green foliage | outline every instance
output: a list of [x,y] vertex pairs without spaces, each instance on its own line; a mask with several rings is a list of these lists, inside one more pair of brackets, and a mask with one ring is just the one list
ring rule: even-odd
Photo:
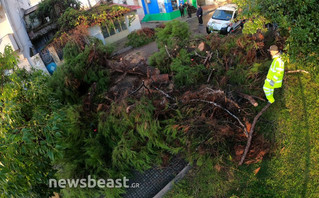
[[36,17],[41,20],[44,20],[45,17],[50,17],[51,20],[55,20],[59,18],[68,8],[80,9],[80,5],[81,3],[77,0],[44,0],[39,3],[38,8],[36,11]]
[[225,168],[221,163],[221,159],[210,159],[208,158],[203,160],[203,164],[200,166],[196,166],[192,169],[190,171],[183,181],[177,183],[173,190],[166,195],[165,198],[193,198],[198,197],[202,198],[209,197],[230,197],[229,190],[233,188],[232,183],[225,173],[219,169]]
[[202,65],[192,65],[191,57],[190,56],[185,49],[181,49],[178,56],[174,59],[173,60],[170,66],[171,70],[174,74],[174,84],[177,86],[186,86],[198,84],[204,79],[204,72],[208,70]]
[[112,166],[119,170],[128,170],[132,168],[139,170],[144,170],[151,167],[156,160],[155,160],[159,153],[170,149],[166,144],[170,142],[165,142],[164,137],[161,133],[161,128],[159,122],[153,119],[154,113],[153,115],[154,108],[151,103],[144,99],[140,102],[136,102],[134,110],[128,115],[124,110],[113,107],[113,111],[104,124],[105,129],[101,132],[115,140],[116,144],[113,146],[112,159]]
[[110,47],[103,45],[103,43],[97,39],[93,39],[90,45],[87,45],[84,50],[79,49],[77,45],[73,43],[68,43],[64,49],[64,55],[65,63],[59,67],[57,69],[50,80],[50,85],[56,93],[57,97],[63,101],[73,103],[77,103],[80,99],[80,97],[87,93],[90,87],[94,83],[96,83],[96,92],[100,93],[104,91],[108,88],[109,80],[109,72],[105,65],[105,61],[104,57],[110,56],[112,50]]
[[153,35],[151,35],[149,36],[142,31],[133,31],[135,32],[131,32],[127,37],[129,41],[126,44],[127,46],[138,47],[145,45],[155,40],[155,36]]
[[[176,138],[166,137],[162,131],[162,127],[159,121],[154,118],[154,108],[150,101],[142,99],[139,101],[134,101],[134,107],[130,113],[127,113],[125,105],[113,104],[109,112],[102,112],[93,115],[85,116],[85,112],[82,112],[81,106],[70,106],[67,110],[65,122],[65,132],[58,141],[61,146],[60,152],[64,155],[59,162],[62,167],[58,177],[77,178],[84,178],[88,175],[98,178],[118,178],[124,176],[129,176],[132,169],[139,170],[144,170],[154,165],[160,163],[160,157],[163,152],[176,152],[173,146],[169,147]],[[109,189],[103,193],[110,194],[115,193],[114,197],[119,197],[118,194],[123,192],[123,190],[116,191]],[[71,195],[79,191],[77,189],[68,189],[67,193]]]
[[270,66],[272,62],[272,60],[268,60],[270,61],[266,61],[262,63],[257,63],[257,62],[253,64],[251,68],[249,70],[248,76],[255,76],[259,74],[263,74],[262,75],[268,72],[269,68],[269,64]]
[[[281,0],[237,0],[234,2],[244,9],[244,15],[258,23],[249,22],[246,28],[246,24],[243,32],[252,33],[259,28],[262,29],[264,24],[268,23],[269,21],[279,25],[280,34],[287,38],[286,42],[285,50],[287,50],[289,56],[292,61],[297,62],[306,67],[312,70],[318,75],[318,70],[316,66],[319,62],[317,58],[319,53],[319,45],[318,47],[319,36],[317,33],[319,29],[318,21],[319,17],[318,12],[315,11],[317,7],[317,2],[314,0],[310,0],[306,1],[300,0],[287,1]],[[258,16],[256,20],[254,19]]]
[[78,17],[80,16],[82,12],[79,10],[72,8],[67,8],[61,17],[59,17],[58,22],[57,22],[60,29],[60,30],[67,31],[75,27],[78,21]]
[[[217,159],[213,159],[213,163],[208,159],[203,158],[193,169],[180,184],[177,184],[172,191],[166,196],[175,198],[184,197],[294,197],[317,197],[319,190],[318,176],[319,170],[317,163],[319,156],[317,141],[312,141],[318,139],[318,87],[318,83],[312,80],[309,76],[302,74],[291,74],[285,76],[285,82],[282,89],[275,90],[275,95],[276,101],[261,117],[256,126],[256,132],[265,137],[271,142],[272,148],[271,156],[266,157],[259,163],[241,166],[239,167],[235,164],[225,155],[221,158]],[[270,61],[259,63],[254,63],[252,67],[247,67],[251,75],[258,75],[259,72],[265,73],[269,67]],[[286,67],[295,69],[297,65],[287,64]],[[259,111],[263,106],[261,104]]]
[[17,63],[18,63],[16,54],[15,54],[10,46],[6,46],[4,50],[4,54],[0,53],[0,66],[1,88],[0,90],[2,91],[4,84],[8,79],[8,75],[6,75],[12,71],[12,70],[16,69]]
[[160,48],[158,52],[154,53],[149,59],[149,64],[153,66],[155,66],[159,69],[161,73],[169,73],[170,71],[170,66],[171,60],[168,56],[166,50],[165,52],[165,48]]
[[[272,108],[277,110],[275,114],[273,110],[264,115],[271,121],[275,123],[276,130],[262,133],[272,137],[274,142],[275,147],[271,158],[263,160],[263,163],[257,165],[246,169],[237,171],[236,177],[241,178],[238,187],[240,190],[234,190],[233,192],[240,197],[244,196],[255,197],[259,197],[266,194],[269,197],[317,197],[319,191],[318,174],[319,170],[316,164],[319,158],[318,147],[318,143],[311,141],[318,138],[318,123],[317,125],[318,118],[316,101],[318,101],[318,83],[313,82],[308,76],[298,75],[288,75],[283,89],[276,93],[277,99]],[[252,171],[260,166],[260,171],[257,176],[252,175]],[[295,65],[286,65],[294,69]]]
[[[68,7],[58,19],[59,30],[54,37],[57,38],[70,30],[76,28],[74,27],[82,26],[85,28],[91,27],[97,25],[105,25],[110,28],[114,27],[114,22],[118,20],[123,22],[125,19],[124,15],[131,11],[129,8],[121,6],[115,5],[109,6],[111,5],[99,5],[101,6],[94,7],[88,10],[79,10],[73,7]],[[135,20],[135,15],[128,15],[128,26],[130,26],[132,21]]]
[[[57,125],[61,122],[61,118],[53,112],[60,107],[60,103],[52,97],[52,91],[47,85],[48,76],[43,75],[41,71],[34,71],[30,73],[20,69],[16,69],[13,73],[7,76],[7,81],[2,85],[2,89],[0,97],[0,166],[0,187],[1,197],[48,197],[54,189],[49,189],[47,182],[49,178],[53,178],[56,171],[53,167],[52,162],[59,156],[56,149],[55,138],[61,136],[61,132]],[[13,57],[6,58],[0,57],[1,62],[5,60],[10,67],[17,62]]]
[[267,30],[264,26],[264,25],[267,21],[264,17],[260,16],[262,17],[257,17],[253,19],[255,20],[250,20],[246,22],[244,27],[243,32],[245,34],[253,34],[257,32],[259,30],[263,31],[261,32],[266,32]]
[[156,41],[158,45],[159,48],[164,48],[166,44],[169,50],[178,47],[182,48],[187,45],[190,37],[190,33],[189,28],[187,23],[176,20],[175,20],[165,23],[165,28],[157,28],[156,31]]
[[174,50],[177,54],[180,49],[185,47],[188,43],[188,41],[190,37],[190,33],[189,28],[187,23],[178,21],[179,20],[175,20],[165,23],[165,28],[156,28],[156,41],[158,45],[159,51],[159,52],[153,54],[150,58],[150,64],[153,66],[157,67],[162,73],[166,73],[170,72],[170,68],[169,66],[171,62],[171,60],[166,51],[165,46],[168,48],[166,49],[170,51]]

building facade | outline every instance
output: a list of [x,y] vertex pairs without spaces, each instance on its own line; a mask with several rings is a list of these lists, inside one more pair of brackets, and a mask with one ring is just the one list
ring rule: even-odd
[[26,25],[24,19],[25,10],[26,10],[39,3],[42,0],[0,0],[0,51],[2,54],[6,45],[10,46],[17,54],[19,58],[18,66],[25,69],[30,70],[32,66],[38,69],[40,69],[46,72],[46,70],[43,65],[41,58],[37,55],[33,53],[33,45],[30,39],[26,29]]
[[197,7],[197,0],[142,0],[142,5],[144,10],[145,16],[142,21],[144,22],[151,21],[166,21],[174,19],[181,16],[178,8],[180,4],[185,4],[185,2],[188,2],[188,4]]
[[[60,65],[63,58],[62,49],[56,49],[52,47],[46,47],[48,43],[53,37],[58,30],[56,20],[52,20],[47,17],[46,19],[38,19],[34,17],[35,11],[37,10],[38,4],[42,0],[0,0],[0,52],[3,53],[6,46],[10,46],[19,56],[19,67],[29,70],[33,67],[34,68],[43,70],[45,72],[52,71],[48,68],[54,65]],[[140,20],[138,10],[143,13],[141,6],[131,6],[127,5],[122,5],[133,10],[125,15],[124,19],[113,19],[113,25],[109,27],[105,26],[95,26],[89,28],[89,34],[102,40],[104,44],[112,43],[124,38],[131,32],[141,28]],[[99,6],[100,1],[96,0],[91,0],[85,2],[90,6],[88,7]],[[129,3],[134,3],[135,0]]]
[[132,32],[136,30],[141,29],[141,23],[140,25],[139,15],[138,15],[136,10],[140,8],[141,7],[136,6],[120,5],[130,8],[132,11],[129,13],[125,14],[124,19],[113,19],[113,21],[112,25],[106,26],[108,25],[100,25],[102,26],[97,25],[89,28],[89,35],[97,38],[101,40],[105,44],[110,44],[125,38]]

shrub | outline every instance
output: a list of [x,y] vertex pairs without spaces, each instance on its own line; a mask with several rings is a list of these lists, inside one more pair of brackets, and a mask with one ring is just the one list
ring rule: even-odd
[[68,8],[80,9],[80,5],[81,3],[77,0],[44,0],[39,3],[38,8],[36,11],[36,17],[41,20],[42,20],[46,17],[50,17],[51,20],[55,20],[59,18],[61,14],[65,12]]
[[[150,65],[157,67],[162,73],[169,73],[171,70],[170,65],[172,61],[172,60],[167,54],[166,50],[167,50],[174,53],[171,54],[174,55],[178,54],[179,50],[187,46],[190,36],[190,32],[187,23],[178,21],[175,20],[165,23],[165,26],[158,28],[156,28],[156,41],[158,45],[159,51],[159,52],[153,54],[150,58]],[[167,49],[164,49],[166,45]]]
[[143,28],[143,29],[135,31],[130,33],[127,38],[129,39],[128,43],[126,43],[127,46],[138,47],[145,45],[155,40],[155,33],[153,29],[147,28]]
[[94,83],[96,83],[96,90],[98,94],[107,89],[109,82],[109,72],[106,64],[105,57],[109,56],[112,50],[97,39],[93,39],[90,45],[86,46],[84,50],[79,49],[77,45],[73,43],[68,43],[64,49],[64,53],[65,63],[59,67],[57,69],[50,80],[50,85],[56,93],[57,97],[63,101],[73,104],[77,103],[80,99],[80,97],[87,93],[90,87]]
[[198,84],[203,79],[206,68],[202,65],[192,65],[191,57],[190,56],[185,49],[181,49],[178,56],[173,60],[170,66],[171,70],[174,74],[174,84],[178,86],[186,86]]
[[159,49],[159,52],[154,53],[149,59],[149,64],[158,68],[159,69],[161,73],[169,73],[171,71],[170,68],[171,59],[168,56],[164,48]]
[[[132,169],[139,170],[145,170],[155,164],[162,162],[160,157],[163,152],[176,152],[176,147],[168,147],[176,139],[170,136],[166,138],[165,134],[171,132],[161,126],[160,121],[154,118],[154,107],[150,100],[142,98],[140,101],[130,101],[135,104],[131,112],[127,113],[127,105],[123,104],[113,104],[109,112],[101,112],[92,116],[85,116],[85,112],[82,112],[81,106],[75,105],[68,108],[65,121],[65,132],[59,140],[60,152],[64,155],[59,164],[63,165],[59,175],[63,178],[67,177],[72,178],[85,178],[89,173],[92,177],[101,178],[119,178],[123,176],[129,176]],[[72,195],[78,191],[78,189],[68,189],[64,195],[68,194]],[[120,197],[119,194],[124,190],[122,189],[114,192],[113,197]],[[106,194],[113,190],[107,189]]]
[[75,27],[76,27],[78,21],[78,17],[82,14],[82,12],[73,8],[68,8],[58,20],[58,24],[60,31],[67,31]]
[[[318,55],[319,51],[318,42],[319,38],[318,29],[318,23],[317,21],[318,17],[313,11],[317,6],[317,1],[307,1],[307,3],[302,0],[287,1],[283,0],[256,0],[252,1],[242,0],[237,0],[234,2],[244,9],[243,15],[251,20],[244,28],[244,32],[250,33],[254,33],[259,29],[263,29],[263,26],[269,22],[274,23],[279,26],[279,32],[286,42],[285,49],[290,59],[297,62],[306,67],[313,69],[317,75],[318,71],[315,66],[318,65]],[[284,45],[281,41],[277,40],[277,45]]]
[[[0,163],[0,187],[1,197],[50,197],[55,189],[49,187],[47,182],[50,178],[54,178],[55,170],[52,163],[55,159],[56,155],[56,149],[55,138],[60,136],[61,132],[57,125],[61,122],[61,118],[53,112],[61,106],[60,102],[53,97],[51,88],[47,85],[48,75],[43,75],[42,71],[34,71],[30,73],[20,69],[16,68],[11,75],[7,75],[5,81],[1,81],[0,108],[0,154],[1,158]],[[14,64],[18,63],[11,56],[6,58],[5,62],[9,61]],[[2,57],[0,55],[0,62],[3,63]]]
[[186,44],[187,46],[190,37],[190,33],[187,22],[181,22],[177,20],[176,20],[171,21],[166,23],[164,28],[156,28],[156,41],[158,45],[159,48],[164,48],[166,44],[169,49],[173,49],[177,47],[182,49]]

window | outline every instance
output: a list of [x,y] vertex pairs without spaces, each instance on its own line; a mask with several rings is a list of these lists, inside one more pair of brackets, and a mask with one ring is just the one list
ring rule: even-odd
[[115,18],[114,23],[115,32],[118,33],[122,31],[121,28],[121,26],[118,20],[116,19]]
[[123,31],[127,29],[126,23],[124,17],[121,21],[120,19],[120,24]]
[[106,24],[102,25],[101,30],[102,28],[102,33],[104,38],[106,38],[110,36],[109,31],[106,25],[104,25]]
[[223,20],[231,20],[233,13],[233,11],[225,10],[216,10],[213,15],[212,18],[212,19]]
[[113,23],[107,25],[105,24],[101,26],[103,36],[106,38],[122,31],[123,31],[127,29],[126,23],[124,18],[120,19],[117,18],[113,20]]
[[111,37],[113,35],[116,33],[114,28],[114,24],[115,23],[111,24],[108,26],[108,29]]

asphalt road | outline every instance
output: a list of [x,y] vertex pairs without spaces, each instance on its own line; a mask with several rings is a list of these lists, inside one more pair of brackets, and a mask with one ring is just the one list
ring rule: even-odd
[[198,21],[197,17],[191,19],[187,21],[189,23],[190,29],[192,33],[192,34],[197,35],[207,35],[206,30],[206,26],[209,20],[212,16],[213,12],[212,12],[208,13],[209,14],[203,16],[203,25],[200,26],[198,22]]
[[[201,26],[199,26],[198,19],[195,15],[195,14],[192,15],[192,19],[191,17],[190,19],[186,17],[182,18],[180,17],[175,20],[178,20],[183,21],[188,23],[191,31],[193,35],[207,35],[206,30],[206,25],[209,20],[212,16],[213,12],[211,12],[206,15],[203,16],[203,25]],[[155,27],[164,22],[148,22],[146,23],[141,23],[142,27],[156,28]]]

